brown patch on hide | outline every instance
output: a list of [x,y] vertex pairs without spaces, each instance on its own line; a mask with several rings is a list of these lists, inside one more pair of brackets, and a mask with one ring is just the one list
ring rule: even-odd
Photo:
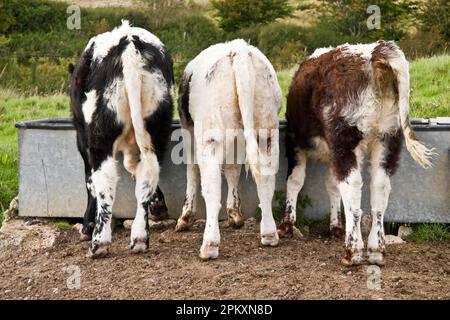
[[338,118],[333,124],[330,129],[329,135],[330,147],[333,171],[338,181],[342,181],[347,177],[351,170],[357,166],[357,159],[354,150],[362,139],[363,135],[361,131],[358,130],[356,126],[349,126],[343,118]]
[[403,134],[402,129],[398,129],[394,135],[387,135],[382,138],[382,141],[385,146],[386,150],[385,151],[384,160],[381,164],[388,176],[392,176],[397,170],[399,165],[400,155],[402,149],[403,139]]

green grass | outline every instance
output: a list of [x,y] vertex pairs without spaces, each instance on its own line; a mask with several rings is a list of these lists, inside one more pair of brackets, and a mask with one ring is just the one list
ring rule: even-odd
[[278,82],[279,82],[282,92],[283,99],[283,103],[281,111],[279,115],[280,119],[285,117],[286,105],[286,100],[289,88],[289,86],[292,80],[294,74],[296,70],[296,68],[291,68],[293,69],[278,71],[277,74]]
[[66,221],[65,221],[61,220],[63,221],[58,221],[52,224],[54,228],[61,230],[68,230],[72,229],[72,225]]
[[442,241],[450,241],[450,232],[449,225],[441,224],[418,224],[413,227],[413,233],[406,238],[407,241],[427,242]]
[[428,58],[424,58],[414,61],[411,65],[410,73],[411,83],[411,113],[412,117],[425,118],[433,117],[450,116],[450,55],[444,55]]

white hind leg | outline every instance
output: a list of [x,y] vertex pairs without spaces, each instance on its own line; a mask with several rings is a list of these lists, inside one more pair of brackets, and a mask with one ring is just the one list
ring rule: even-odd
[[149,243],[148,211],[148,208],[152,194],[155,192],[157,185],[159,173],[159,165],[155,153],[148,151],[141,154],[141,160],[138,164],[136,170],[136,179],[135,194],[137,201],[137,209],[135,218],[132,225],[130,249],[133,253],[144,252],[148,249]]
[[183,140],[185,151],[191,153],[186,167],[186,194],[184,203],[182,208],[182,212],[177,221],[177,224],[175,228],[176,231],[182,231],[186,230],[193,224],[197,209],[197,200],[198,188],[200,181],[199,167],[198,164],[194,163],[194,150],[192,146],[194,142],[194,135],[192,129],[188,131],[190,135],[183,136]]
[[219,223],[218,219],[221,206],[221,160],[224,154],[219,150],[223,150],[221,138],[216,136],[206,137],[206,142],[199,146],[197,151],[200,156],[198,156],[201,179],[201,184],[202,194],[205,200],[206,208],[206,223],[204,232],[203,241],[200,251],[200,259],[214,259],[218,257],[219,251],[220,238]]
[[100,166],[92,175],[92,179],[97,201],[97,213],[95,221],[95,227],[93,232],[91,245],[88,254],[88,256],[95,258],[104,256],[109,253],[109,246],[111,242],[111,229],[112,209],[117,185],[119,178],[117,167],[117,162],[113,157],[109,157],[102,162]]

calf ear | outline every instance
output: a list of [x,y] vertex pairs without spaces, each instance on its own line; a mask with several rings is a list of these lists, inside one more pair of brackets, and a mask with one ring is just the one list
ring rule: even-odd
[[74,66],[71,62],[68,66],[69,75],[70,74],[72,74],[74,70]]

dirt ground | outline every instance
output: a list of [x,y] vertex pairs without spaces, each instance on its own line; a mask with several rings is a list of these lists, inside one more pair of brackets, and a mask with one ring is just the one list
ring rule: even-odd
[[[302,238],[283,239],[277,248],[263,248],[259,243],[258,228],[254,222],[247,222],[241,230],[221,227],[222,242],[218,260],[204,262],[197,257],[202,238],[203,224],[197,224],[188,232],[176,233],[171,229],[164,231],[153,231],[151,235],[151,248],[146,254],[132,255],[128,249],[130,231],[120,227],[115,231],[110,256],[103,259],[93,260],[85,257],[89,243],[79,241],[79,236],[76,230],[61,231],[50,248],[0,249],[0,299],[450,299],[450,243],[407,243],[388,246],[387,264],[381,271],[381,288],[377,290],[377,283],[365,266],[347,268],[338,264],[343,250],[342,241],[308,235]],[[70,273],[64,268],[80,267],[80,288],[74,288]],[[71,289],[67,286],[68,278]]]

